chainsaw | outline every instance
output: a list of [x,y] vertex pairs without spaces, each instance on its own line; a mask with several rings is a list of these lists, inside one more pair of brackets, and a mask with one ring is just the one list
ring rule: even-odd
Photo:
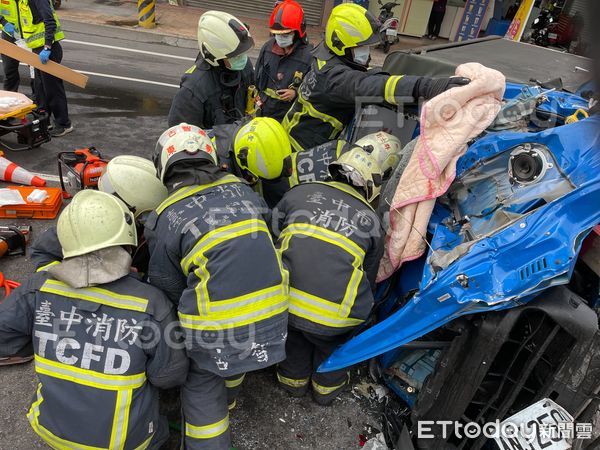
[[59,176],[63,193],[63,198],[67,199],[72,197],[77,192],[84,189],[96,189],[98,185],[98,180],[103,173],[108,161],[102,157],[101,153],[95,147],[90,147],[68,152],[62,152],[58,154],[58,166]]
[[29,240],[29,237],[32,229],[31,226],[0,226],[0,257],[9,256],[24,255],[26,246]]

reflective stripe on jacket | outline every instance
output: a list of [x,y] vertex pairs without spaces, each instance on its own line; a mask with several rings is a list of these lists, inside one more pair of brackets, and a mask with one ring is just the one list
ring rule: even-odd
[[[20,24],[22,35],[28,47],[29,48],[34,49],[42,47],[47,43],[46,34],[46,27],[43,18],[37,14],[34,14],[30,4],[30,0],[18,0],[18,9],[20,20]],[[56,28],[54,34],[53,42],[61,40],[65,37],[61,27],[60,22],[53,8],[51,6],[52,16],[56,24]]]
[[58,449],[140,449],[148,446],[159,426],[158,393],[156,387],[169,388],[182,383],[187,375],[188,360],[183,349],[176,350],[166,338],[166,331],[177,322],[171,303],[159,290],[130,276],[100,286],[76,289],[43,273],[34,275],[0,307],[0,356],[17,349],[21,338],[33,339],[36,372],[40,381],[36,397],[27,416],[33,428],[51,447]]
[[330,53],[322,44],[315,52],[315,58],[312,63],[311,69],[305,77],[298,91],[298,96],[281,123],[290,135],[292,144],[296,151],[313,147],[338,138],[342,131],[351,121],[359,102],[370,103],[385,103],[395,105],[402,101],[412,101],[413,88],[418,77],[390,75],[384,72],[375,70],[363,71],[351,68],[340,58]]
[[[201,368],[223,376],[228,376],[271,365],[284,358],[283,346],[287,320],[288,296],[287,274],[275,249],[263,215],[269,215],[266,205],[250,187],[235,176],[226,175],[215,182],[205,185],[184,187],[173,193],[147,220],[145,234],[150,248],[149,281],[164,290],[171,299],[178,304],[179,317],[188,337],[189,354]],[[219,346],[214,345],[214,340],[219,340]]]
[[273,214],[279,228],[273,232],[278,236],[277,244],[284,264],[290,275],[290,298],[289,321],[292,326],[303,331],[323,335],[342,334],[359,325],[367,318],[373,304],[373,292],[379,261],[383,252],[383,229],[377,215],[356,190],[347,185],[335,182],[304,183],[293,188],[285,195]]

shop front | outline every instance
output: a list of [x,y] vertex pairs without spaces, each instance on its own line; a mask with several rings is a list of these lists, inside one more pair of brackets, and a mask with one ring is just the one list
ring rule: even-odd
[[[224,11],[242,17],[254,17],[261,18],[270,16],[275,4],[275,0],[185,0],[185,5],[192,6],[208,10],[214,9]],[[303,0],[299,1],[305,12],[306,21],[308,25],[322,25],[325,7],[329,0]]]

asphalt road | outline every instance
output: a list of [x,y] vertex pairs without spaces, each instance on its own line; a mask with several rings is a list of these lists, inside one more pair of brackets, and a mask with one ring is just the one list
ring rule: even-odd
[[[114,28],[63,22],[67,37],[64,43],[64,65],[89,73],[90,81],[85,90],[67,85],[70,113],[75,129],[74,133],[54,140],[38,149],[17,153],[5,150],[6,157],[32,171],[57,175],[56,153],[94,145],[109,158],[124,153],[150,157],[157,139],[167,125],[166,116],[173,96],[177,89],[181,74],[193,64],[196,54],[194,48],[179,48],[152,42],[156,38],[147,34]],[[358,448],[358,435],[365,433],[365,426],[377,426],[377,417],[367,402],[358,400],[348,391],[330,408],[317,407],[309,398],[291,399],[277,388],[271,371],[249,375],[237,408],[232,415],[233,444],[239,449],[342,449]],[[32,363],[24,366],[0,368],[0,450],[21,450],[45,447],[32,431],[25,417],[37,382]],[[33,270],[28,256],[0,259],[0,270],[9,278],[22,282]],[[34,226],[33,239],[40,235],[53,221],[18,221]],[[22,92],[30,93],[27,67],[21,66]],[[176,396],[168,394],[170,410],[176,414]],[[14,221],[0,220],[0,225],[14,224]],[[178,43],[193,47],[193,42]],[[170,447],[175,448],[176,436]]]

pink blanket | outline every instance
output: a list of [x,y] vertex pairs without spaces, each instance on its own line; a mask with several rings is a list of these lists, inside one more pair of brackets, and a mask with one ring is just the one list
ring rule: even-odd
[[493,121],[500,109],[505,86],[505,78],[502,73],[475,63],[467,63],[456,68],[456,75],[471,78],[471,83],[465,86],[453,88],[430,100],[422,107],[421,120],[421,132],[411,159],[398,184],[390,209],[390,226],[386,238],[386,249],[379,268],[378,281],[382,281],[392,275],[404,262],[418,258],[425,250],[424,238],[436,198],[444,194],[455,178],[457,161],[466,151],[468,142],[486,129]]

